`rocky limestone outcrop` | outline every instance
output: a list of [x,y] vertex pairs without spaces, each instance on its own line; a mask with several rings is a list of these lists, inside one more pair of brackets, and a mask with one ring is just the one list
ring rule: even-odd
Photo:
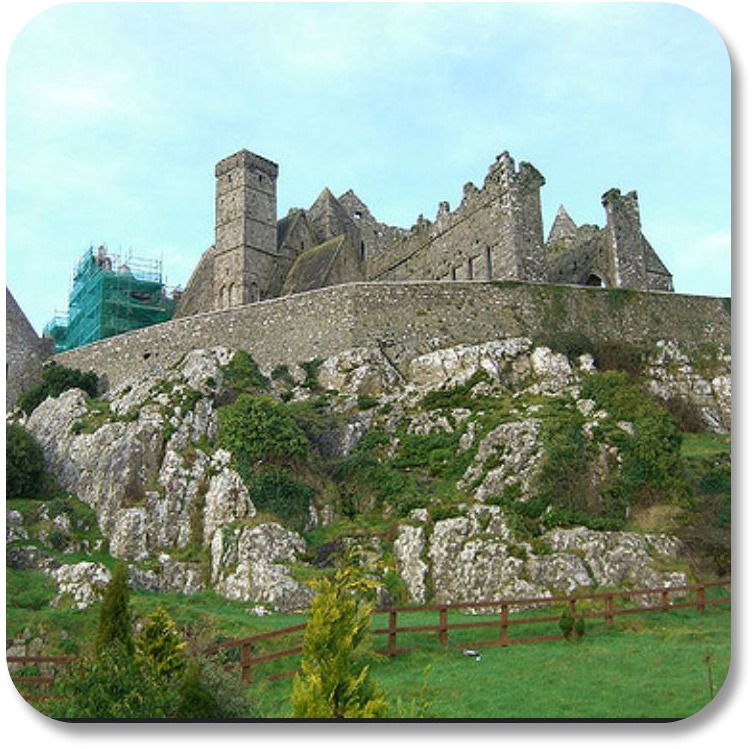
[[[379,347],[356,349],[324,360],[316,369],[316,387],[310,384],[311,367],[297,369],[285,379],[270,377],[274,394],[284,400],[326,400],[328,413],[337,417],[310,439],[323,459],[348,459],[372,427],[387,435],[379,460],[393,457],[408,437],[451,436],[458,455],[468,457],[456,488],[470,504],[433,523],[431,510],[439,498],[428,496],[426,506],[398,524],[394,543],[380,552],[378,543],[369,548],[370,559],[385,555],[374,567],[391,570],[392,558],[413,602],[539,597],[595,586],[660,586],[685,580],[682,574],[661,571],[679,553],[676,541],[666,538],[573,529],[549,532],[535,549],[514,537],[497,502],[514,490],[523,502],[533,493],[543,454],[541,404],[555,398],[583,416],[582,431],[589,445],[595,442],[592,482],[604,482],[621,459],[616,447],[600,438],[609,415],[579,395],[583,377],[594,371],[594,359],[587,353],[573,360],[522,337],[434,350],[396,368]],[[297,611],[307,608],[313,593],[294,573],[306,566],[306,544],[301,536],[277,523],[263,521],[229,454],[213,445],[218,429],[217,407],[223,400],[223,367],[232,361],[233,351],[215,349],[190,352],[179,366],[156,377],[139,376],[106,395],[107,407],[93,408],[85,393],[76,389],[41,404],[25,423],[43,447],[47,464],[61,486],[93,508],[112,555],[130,563],[131,580],[142,589],[192,593],[208,586],[227,598],[259,604],[267,610]],[[724,431],[730,426],[730,361],[723,356],[704,368],[671,343],[661,342],[646,367],[646,390],[665,400],[681,397],[699,408],[709,428]],[[52,572],[60,567],[28,544],[46,539],[32,536],[24,520],[11,512],[6,523],[6,540],[14,545],[8,560]],[[97,584],[88,593],[83,587],[86,569],[94,580],[102,570],[82,568],[54,572],[61,591],[56,600],[82,604],[93,599]],[[460,406],[429,408],[427,395],[457,392],[467,399]],[[176,560],[185,549],[202,549],[211,571],[205,580],[200,563]],[[506,397],[507,410],[492,423],[482,404],[496,397]],[[311,507],[311,523],[329,523],[335,518],[333,505]],[[65,517],[47,518],[47,526],[65,535]],[[634,427],[626,420],[615,426],[628,435]]]
[[414,511],[409,523],[400,524],[393,548],[400,574],[405,581],[412,602],[425,603],[429,589],[433,591],[435,602],[458,602],[491,601],[506,598],[542,598],[597,586],[650,588],[687,584],[685,573],[663,571],[666,564],[677,560],[680,548],[679,542],[671,537],[612,532],[597,532],[582,528],[552,531],[542,537],[542,546],[551,547],[547,553],[536,553],[530,544],[517,542],[506,522],[503,511],[497,506],[476,504],[468,507],[462,515],[437,521],[432,527],[428,511]]
[[724,433],[731,431],[732,407],[731,356],[721,349],[708,361],[704,363],[699,357],[693,358],[672,341],[658,341],[646,369],[648,391],[653,395],[665,401],[677,398],[693,405],[698,411],[706,427],[711,430]]
[[278,523],[265,523],[257,526],[229,529],[220,527],[215,531],[211,546],[212,573],[211,584],[218,593],[232,600],[255,601],[282,611],[299,611],[307,608],[313,597],[313,591],[293,578],[287,565],[296,563],[306,550],[305,541],[296,533],[286,529]]
[[519,421],[502,424],[491,431],[480,443],[473,461],[458,484],[460,488],[472,490],[476,499],[483,501],[492,497],[501,496],[508,487],[515,485],[519,487],[523,495],[528,495],[531,483],[536,475],[542,454],[542,447],[538,437],[539,421],[533,418],[529,418]]
[[51,601],[50,605],[56,607],[66,603],[76,609],[84,609],[101,600],[103,592],[111,579],[111,575],[108,569],[102,564],[91,562],[83,562],[76,564],[65,564],[49,571],[49,575],[57,582],[59,589],[58,595]]
[[[169,553],[197,544],[210,551],[217,531],[254,518],[257,512],[242,478],[231,467],[231,454],[219,449],[209,454],[197,445],[209,445],[216,435],[217,418],[212,396],[221,388],[222,368],[231,358],[230,351],[192,351],[177,369],[169,372],[164,380],[141,378],[122,385],[110,395],[109,411],[100,423],[90,408],[87,394],[75,389],[43,402],[30,416],[25,424],[42,446],[47,465],[64,489],[95,509],[97,521],[114,557],[133,563],[132,582],[146,589],[193,592],[205,586],[199,566],[174,562]],[[232,573],[214,565],[213,575],[221,590],[247,601],[255,591],[263,591],[263,602],[273,607],[295,600],[297,606],[303,594],[283,575],[284,568],[265,557],[251,561],[269,564],[267,572],[276,575],[274,582],[260,583],[264,575],[255,567],[252,577],[257,582],[249,587],[248,580],[235,567]],[[26,531],[14,516],[8,529],[15,541]],[[137,564],[151,559],[157,560],[147,573]],[[248,548],[242,543],[240,564],[250,563],[243,555]]]

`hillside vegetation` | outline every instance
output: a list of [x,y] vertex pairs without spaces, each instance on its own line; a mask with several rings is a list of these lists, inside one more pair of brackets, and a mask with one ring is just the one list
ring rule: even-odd
[[[353,557],[376,586],[378,604],[491,600],[608,588],[672,585],[730,574],[731,475],[729,429],[729,356],[723,351],[686,352],[667,342],[645,351],[590,346],[584,339],[565,336],[545,343],[517,338],[427,353],[399,371],[377,349],[346,352],[337,357],[262,372],[248,353],[220,350],[191,352],[179,367],[159,377],[142,377],[104,394],[74,388],[51,394],[8,422],[7,610],[10,651],[84,654],[95,629],[99,601],[117,560],[127,562],[136,615],[144,617],[162,602],[186,637],[202,645],[303,619],[314,594],[310,584],[338,568],[344,556]],[[33,472],[34,455],[43,455],[44,475]]]

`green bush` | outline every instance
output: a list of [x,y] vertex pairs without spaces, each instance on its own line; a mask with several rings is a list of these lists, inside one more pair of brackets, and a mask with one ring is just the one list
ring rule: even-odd
[[732,511],[731,462],[729,452],[720,452],[715,455],[686,457],[686,466],[692,500],[683,513],[677,534],[682,541],[696,572],[703,577],[717,576],[721,577],[729,575],[731,570],[731,519]]
[[595,345],[593,353],[596,368],[602,372],[619,371],[635,376],[642,374],[647,351],[643,348],[620,341],[621,342],[602,342]]
[[237,393],[261,393],[267,391],[271,385],[268,378],[264,376],[254,359],[247,351],[237,350],[228,364],[222,368],[223,383],[226,388]]
[[284,468],[270,467],[245,477],[246,482],[252,502],[257,509],[270,512],[277,516],[284,525],[300,532],[304,530],[308,523],[309,517],[309,508],[315,493],[311,487],[296,481],[290,476],[290,471]]
[[[623,461],[619,471],[613,472],[612,484],[606,487],[606,493],[626,507],[652,504],[656,501],[675,502],[681,499],[687,490],[681,458],[682,435],[676,422],[667,410],[632,384],[626,372],[607,372],[593,375],[585,381],[581,393],[582,397],[594,400],[598,408],[606,410],[612,418],[608,432],[597,436],[604,437],[619,449]],[[632,434],[614,425],[617,420],[632,424]]]
[[308,439],[285,405],[279,403],[269,396],[255,396],[243,394],[234,403],[222,407],[218,410],[219,432],[218,438],[219,446],[231,452],[242,475],[250,477],[258,463],[269,462],[284,465],[289,465],[304,459],[308,451]]
[[585,335],[577,331],[560,331],[560,332],[540,336],[534,339],[533,344],[537,347],[544,346],[555,352],[561,353],[567,356],[568,360],[572,363],[580,356],[587,353],[593,354],[595,350],[593,342]]
[[21,395],[17,406],[28,415],[49,396],[56,397],[68,390],[78,388],[84,391],[92,398],[97,396],[99,385],[98,376],[93,372],[83,372],[79,370],[65,367],[54,362],[43,369],[42,380],[40,384]]
[[366,583],[354,569],[346,568],[337,572],[335,580],[325,579],[318,583],[318,591],[311,605],[303,645],[303,654],[300,671],[294,678],[291,700],[295,718],[382,718],[387,716],[388,704],[377,685],[371,679],[368,665],[363,665],[363,660],[372,654],[370,642],[371,606],[361,601],[351,586]]
[[6,499],[41,497],[44,492],[45,465],[42,449],[33,436],[20,424],[6,422]]
[[220,664],[206,657],[198,656],[188,662],[184,675],[178,687],[178,699],[171,717],[183,720],[225,720],[260,717],[257,711],[246,695],[237,674],[228,671]]
[[117,563],[110,582],[105,590],[101,607],[99,625],[95,646],[96,652],[99,654],[116,646],[126,654],[133,656],[135,649],[132,630],[133,626],[133,618],[130,606],[130,592],[128,581],[127,569],[123,563]]
[[45,706],[45,713],[54,718],[71,719],[137,720],[160,719],[185,720],[216,720],[257,717],[244,693],[242,685],[237,675],[228,673],[208,659],[200,657],[186,661],[183,669],[167,673],[159,669],[154,660],[135,657],[119,644],[113,644],[94,657],[84,658],[72,664],[56,683]]
[[149,661],[136,659],[121,643],[114,643],[99,651],[96,657],[85,658],[72,664],[56,683],[45,706],[45,712],[53,718],[72,719],[106,719],[115,720],[161,718],[170,717],[171,707],[177,701],[174,692]]
[[175,623],[164,608],[158,606],[147,618],[135,641],[137,658],[147,661],[154,667],[160,676],[169,676],[183,672],[185,665],[182,653],[187,644],[178,634]]

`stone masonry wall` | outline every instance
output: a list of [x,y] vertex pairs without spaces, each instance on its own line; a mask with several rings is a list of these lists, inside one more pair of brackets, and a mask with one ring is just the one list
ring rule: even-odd
[[490,168],[481,189],[470,183],[465,184],[462,201],[454,212],[446,201],[440,202],[435,222],[420,219],[410,232],[383,252],[368,259],[366,275],[372,281],[513,279],[542,282],[545,277],[540,192],[544,179],[534,167],[522,161],[517,172],[514,160],[505,151]]
[[22,392],[38,384],[41,379],[43,362],[50,357],[54,349],[54,345],[52,341],[39,338],[10,291],[6,288],[6,411],[12,407]]
[[138,372],[170,367],[191,349],[223,346],[248,350],[264,369],[280,364],[296,364],[332,355],[357,346],[377,346],[399,367],[418,355],[461,343],[476,343],[513,336],[534,336],[544,333],[577,331],[594,341],[615,341],[644,345],[660,340],[673,340],[686,346],[731,344],[731,317],[728,299],[626,290],[493,281],[489,282],[427,282],[346,284],[236,308],[173,321],[106,340],[55,356],[61,364],[104,374],[111,386]]

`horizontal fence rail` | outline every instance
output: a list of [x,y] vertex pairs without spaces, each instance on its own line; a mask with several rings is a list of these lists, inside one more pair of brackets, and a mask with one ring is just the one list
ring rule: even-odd
[[[472,648],[540,643],[564,638],[558,624],[565,609],[573,619],[603,620],[609,628],[617,617],[692,608],[702,614],[708,606],[729,604],[732,598],[728,592],[712,596],[709,591],[730,589],[730,579],[682,586],[611,591],[532,598],[495,600],[380,608],[373,612],[372,625],[378,620],[385,620],[385,626],[372,626],[371,633],[376,638],[386,637],[386,643],[375,650],[390,657],[431,645],[468,650]],[[289,677],[298,670],[306,622],[285,628],[221,642],[202,650],[203,654],[222,658],[227,669],[240,669],[240,677],[245,684],[256,678],[275,680]],[[63,667],[75,659],[63,656],[7,656],[7,663],[16,667],[35,665],[41,666],[39,675],[16,674],[11,667],[12,679],[19,684],[53,684],[57,665]],[[473,634],[475,629],[494,634],[483,639],[460,637],[465,632]],[[418,643],[410,636],[431,635],[433,640]],[[473,614],[473,620],[455,621],[450,616]],[[436,622],[425,623],[426,614],[436,614]],[[423,622],[399,624],[416,617],[424,617]],[[258,667],[272,663],[277,664],[271,672]],[[510,634],[513,628],[521,632],[517,637]],[[266,649],[271,642],[273,649]]]

